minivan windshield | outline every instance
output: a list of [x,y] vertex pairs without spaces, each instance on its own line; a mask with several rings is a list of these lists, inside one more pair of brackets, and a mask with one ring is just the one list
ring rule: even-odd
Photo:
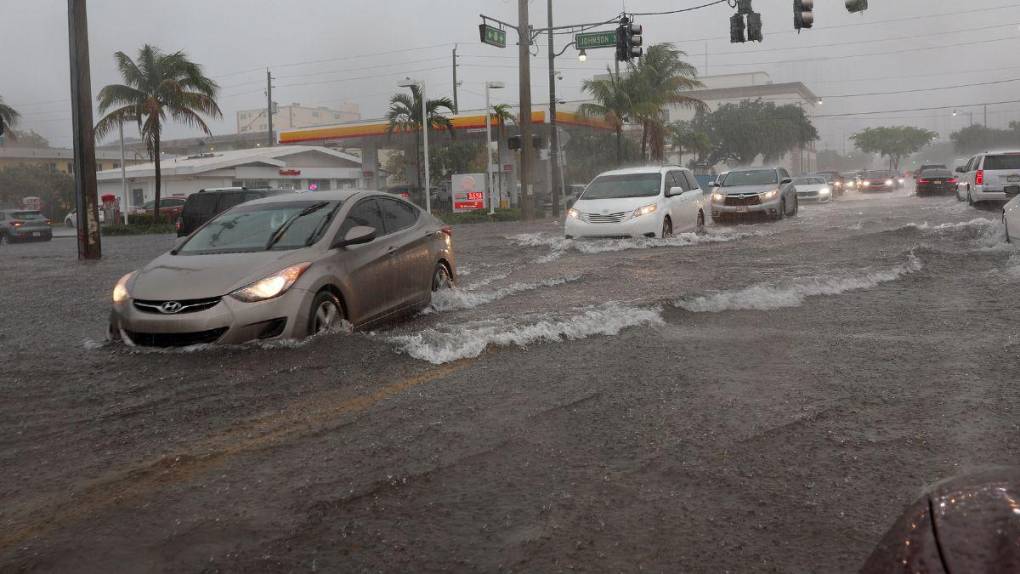
[[584,200],[593,200],[638,197],[654,197],[660,194],[662,176],[658,173],[639,173],[635,174],[609,175],[600,176],[593,181],[579,199]]
[[1020,170],[1020,154],[1005,154],[1001,155],[988,155],[985,159],[983,168],[990,171],[999,170]]
[[776,170],[743,170],[741,171],[732,171],[725,175],[721,183],[723,187],[732,187],[762,185],[770,185],[778,183],[778,176]]
[[295,202],[242,205],[218,216],[194,234],[189,240],[176,250],[177,254],[191,255],[276,250],[290,250],[314,244],[321,237],[340,204],[338,201],[299,201]]

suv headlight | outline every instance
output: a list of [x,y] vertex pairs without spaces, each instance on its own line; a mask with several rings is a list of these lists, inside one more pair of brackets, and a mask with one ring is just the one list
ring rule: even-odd
[[820,194],[823,195],[827,195],[831,194],[831,189],[827,187],[823,187],[822,189],[821,187]]
[[718,203],[722,203],[725,201],[726,195],[722,193],[718,192],[714,192],[712,195],[712,201]]
[[885,181],[885,185],[887,186],[891,186],[894,183],[892,179],[889,179]]
[[649,204],[636,209],[633,213],[633,217],[637,218],[646,215],[653,213],[657,211],[657,204]]
[[129,280],[131,279],[135,272],[131,272],[120,278],[114,287],[112,297],[114,303],[117,304],[125,302],[130,298],[130,294],[126,286]]
[[762,194],[762,201],[767,201],[771,200],[775,198],[779,195],[779,190],[772,190]]
[[580,215],[578,210],[574,208],[570,208],[569,210],[568,208],[567,214],[569,218],[578,219]]
[[270,299],[282,295],[294,284],[311,264],[310,262],[292,266],[252,283],[229,294],[234,298],[244,302],[256,302]]

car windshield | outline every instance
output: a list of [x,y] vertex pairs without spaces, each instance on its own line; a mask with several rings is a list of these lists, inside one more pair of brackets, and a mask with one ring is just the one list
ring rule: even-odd
[[952,174],[949,170],[945,169],[926,169],[919,174],[923,177],[932,178],[951,178]]
[[799,177],[794,179],[794,184],[803,185],[823,185],[827,182],[825,179],[818,177]]
[[580,198],[582,200],[593,200],[638,197],[654,197],[660,194],[662,176],[658,173],[637,173],[635,174],[603,175],[594,180]]
[[874,179],[881,179],[883,178],[888,179],[894,177],[894,174],[887,171],[868,171],[863,174],[863,178]]
[[732,171],[725,175],[722,181],[722,187],[756,186],[778,184],[778,173],[774,170],[742,170],[740,171]]
[[1004,154],[1002,155],[990,155],[986,156],[983,167],[986,170],[992,171],[999,170],[1020,170],[1020,154]]
[[185,243],[177,249],[176,253],[185,255],[296,249],[316,242],[324,232],[340,203],[333,201],[300,201],[296,202],[243,205],[218,216],[198,231]]
[[11,213],[12,218],[14,219],[30,221],[33,220],[42,220],[46,219],[42,213],[38,211],[19,211]]

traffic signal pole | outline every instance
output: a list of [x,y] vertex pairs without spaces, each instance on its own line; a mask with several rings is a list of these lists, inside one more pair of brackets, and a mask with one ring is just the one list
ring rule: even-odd
[[74,165],[74,177],[78,254],[79,260],[97,260],[101,258],[101,235],[99,227],[94,128],[92,103],[86,0],[68,0],[69,39]]
[[[554,34],[550,31],[548,35],[549,86],[550,92],[550,124],[551,128],[550,145],[551,177],[550,187],[552,203],[552,216],[557,219],[560,215],[562,191],[560,188],[561,176],[559,141],[557,121],[557,106],[555,60],[556,56],[554,44]],[[550,30],[554,27],[553,0],[548,0],[548,26]]]

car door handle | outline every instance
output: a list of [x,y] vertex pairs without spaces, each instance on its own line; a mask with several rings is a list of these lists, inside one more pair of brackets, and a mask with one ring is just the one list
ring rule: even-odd
[[396,247],[392,245],[388,247],[387,246],[386,253],[388,255],[394,255],[396,252]]

